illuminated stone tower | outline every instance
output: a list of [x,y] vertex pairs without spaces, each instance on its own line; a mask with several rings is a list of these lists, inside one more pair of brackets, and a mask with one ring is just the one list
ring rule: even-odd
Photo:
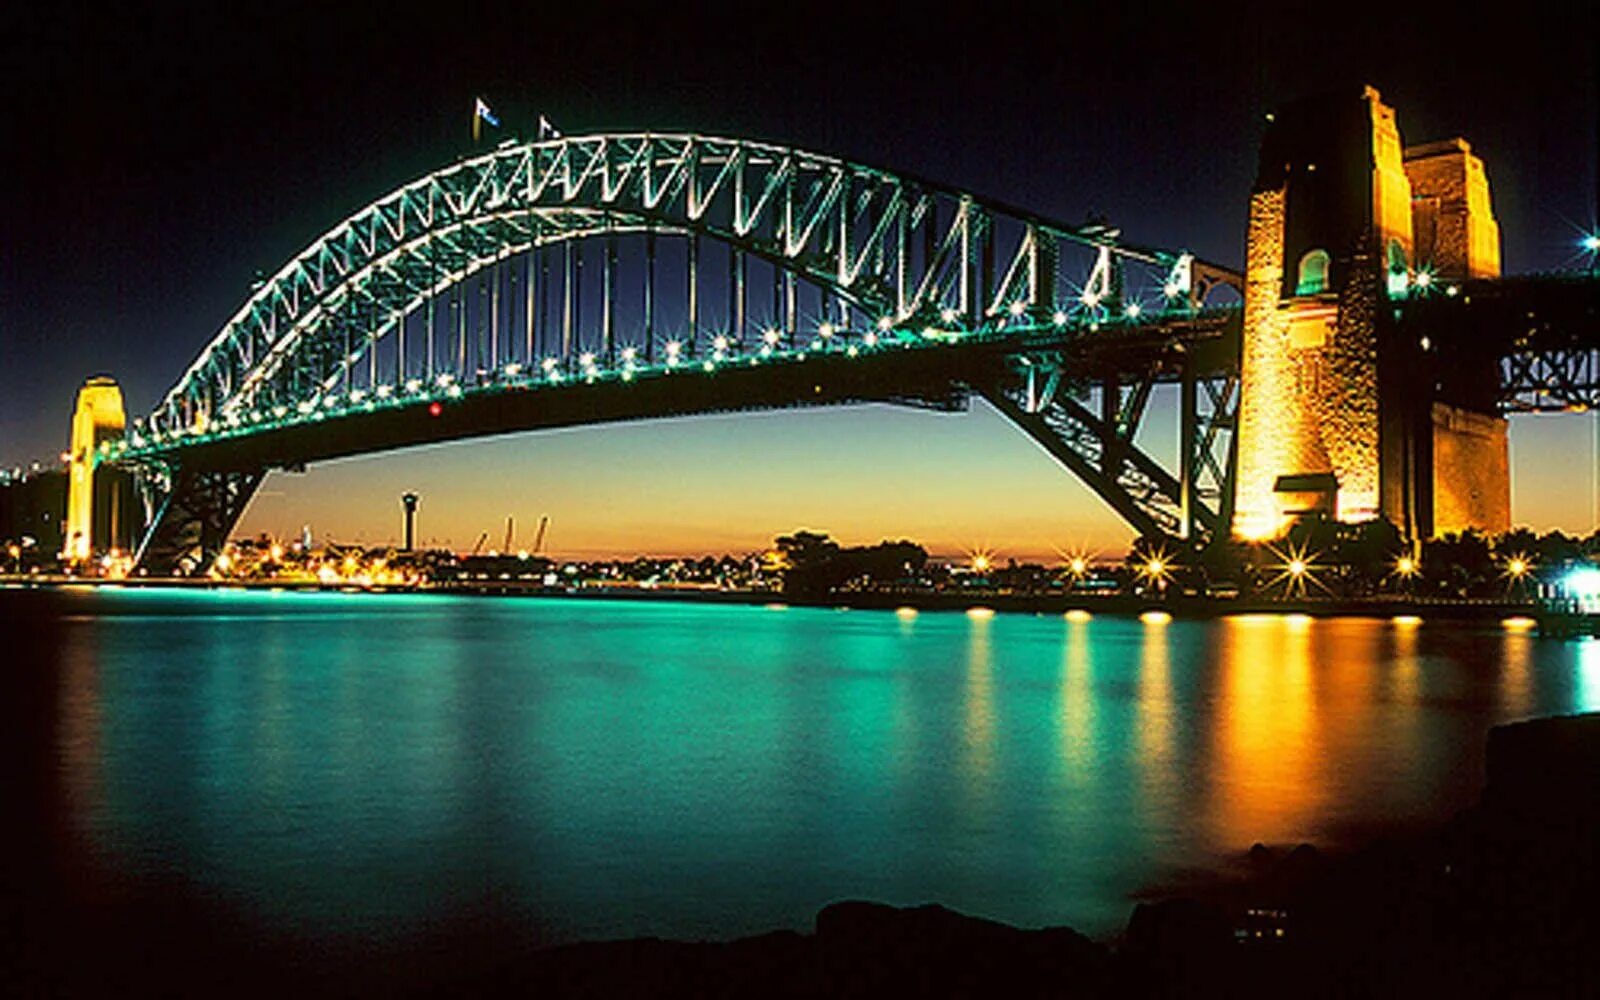
[[109,497],[111,510],[96,511],[95,454],[101,442],[122,437],[125,420],[122,394],[116,382],[107,376],[89,378],[78,391],[72,424],[69,458],[69,476],[64,554],[70,561],[81,562],[90,558],[98,544],[104,545],[118,536],[120,512],[115,509],[121,491],[100,491]]
[[1249,214],[1241,371],[1242,384],[1234,532],[1245,538],[1274,538],[1300,517],[1321,516],[1351,522],[1386,516],[1414,538],[1471,525],[1501,531],[1510,501],[1504,423],[1490,412],[1474,412],[1437,401],[1426,373],[1428,344],[1407,344],[1392,321],[1394,302],[1434,285],[1498,273],[1498,238],[1482,164],[1459,139],[1404,151],[1394,113],[1371,87],[1297,102],[1275,115],[1264,139]]

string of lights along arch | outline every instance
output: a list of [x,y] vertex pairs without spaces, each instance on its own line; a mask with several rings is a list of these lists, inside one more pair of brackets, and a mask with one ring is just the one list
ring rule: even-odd
[[363,209],[327,233],[257,289],[114,455],[157,455],[192,437],[246,433],[256,426],[481,389],[549,385],[783,359],[818,351],[854,352],[1040,329],[1079,331],[1155,313],[1193,310],[1212,283],[1232,276],[1183,254],[1121,245],[1112,229],[1056,225],[955,191],[825,156],[744,141],[688,135],[635,134],[574,137],[504,147],[428,175]]
[[[1153,378],[1176,377],[1177,367],[1143,361],[1093,409],[1063,390],[1105,380],[1070,368],[1115,345],[1217,337],[1226,317],[1203,309],[1206,294],[1239,278],[1186,253],[1128,245],[1107,225],[1062,225],[952,189],[836,158],[762,143],[684,134],[635,133],[513,142],[429,174],[352,214],[257,287],[151,413],[134,421],[124,438],[102,442],[97,459],[139,468],[151,518],[139,560],[155,572],[197,546],[200,565],[217,549],[268,468],[451,437],[655,415],[877,400],[957,409],[977,392],[1009,411],[1143,530],[1176,535],[1218,523],[1177,480],[1131,445]],[[1218,385],[1208,395],[1226,407],[1233,387]]]

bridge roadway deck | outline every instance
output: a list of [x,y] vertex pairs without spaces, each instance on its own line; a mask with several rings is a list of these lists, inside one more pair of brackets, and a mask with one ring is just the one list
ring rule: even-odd
[[455,399],[441,393],[278,423],[187,439],[163,449],[148,448],[128,458],[173,459],[186,468],[218,471],[297,467],[331,459],[507,433],[693,415],[876,402],[958,411],[965,408],[977,387],[1014,375],[1021,357],[1048,359],[1085,385],[1107,378],[1177,380],[1186,362],[1201,374],[1225,371],[1236,364],[1238,312],[1222,311],[1070,336],[1051,331],[952,344],[878,347],[853,357],[840,350],[771,357],[752,364],[745,358],[728,359],[711,372],[702,371],[698,358],[670,371],[660,367],[642,369],[626,382],[613,372],[591,381],[573,377],[560,385],[515,383],[465,387]]

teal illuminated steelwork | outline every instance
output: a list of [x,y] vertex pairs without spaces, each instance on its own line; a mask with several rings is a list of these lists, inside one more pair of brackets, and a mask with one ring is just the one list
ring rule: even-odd
[[[1177,343],[1188,335],[1216,338],[1226,325],[1201,309],[1208,291],[1239,277],[1185,253],[1128,245],[1106,225],[1067,226],[952,189],[823,155],[746,140],[633,132],[512,143],[436,171],[378,200],[335,227],[258,287],[155,409],[97,457],[142,467],[151,524],[139,560],[153,572],[206,565],[267,468],[449,437],[649,415],[878,399],[951,408],[975,391],[1055,418],[1030,430],[1054,452],[1088,450],[1073,466],[1142,532],[1184,535],[1214,529],[1217,519],[1184,510],[1198,497],[1131,446],[1132,425],[1117,428],[1081,418],[1067,399],[1040,399],[1033,381],[1047,369],[1083,388],[1098,377],[1082,370],[1085,338],[1108,345]],[[1130,386],[1178,376],[1179,365],[1134,363]],[[609,385],[641,387],[633,402],[572,394]],[[671,375],[673,380],[716,378],[702,390],[641,389]],[[754,383],[729,371],[805,368]],[[453,407],[448,422],[418,426],[418,414],[440,415],[439,403]],[[395,414],[388,430],[369,418]],[[853,373],[828,367],[849,359]]]

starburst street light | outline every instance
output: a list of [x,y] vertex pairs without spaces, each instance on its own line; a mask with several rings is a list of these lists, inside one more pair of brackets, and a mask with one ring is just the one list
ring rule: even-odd
[[1148,585],[1164,591],[1171,578],[1174,568],[1172,557],[1163,549],[1156,549],[1146,555],[1137,568],[1137,573]]
[[1326,588],[1316,577],[1315,555],[1309,552],[1309,546],[1295,547],[1291,545],[1286,551],[1271,549],[1272,553],[1280,559],[1276,574],[1272,580],[1270,585],[1284,584],[1285,596],[1306,596],[1309,584],[1325,590]]
[[1532,560],[1526,555],[1521,553],[1515,553],[1507,557],[1502,570],[1502,575],[1506,578],[1508,592],[1513,589],[1526,578],[1533,568]]

